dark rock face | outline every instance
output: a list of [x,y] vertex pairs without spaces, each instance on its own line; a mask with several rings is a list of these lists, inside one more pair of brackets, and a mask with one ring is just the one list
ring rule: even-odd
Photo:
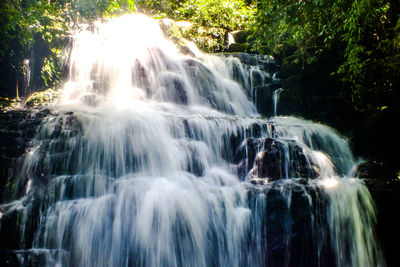
[[[254,246],[251,250],[251,256],[254,260],[254,264],[258,266],[325,266],[330,267],[335,265],[334,255],[330,249],[329,236],[325,236],[325,240],[318,240],[319,232],[312,230],[318,223],[319,230],[323,232],[328,230],[324,214],[327,204],[323,195],[314,189],[310,188],[306,185],[302,186],[300,184],[289,186],[277,183],[263,192],[249,191],[249,203],[253,213],[259,215],[254,219],[260,221],[261,228],[252,229],[254,233],[251,240],[250,246]],[[318,256],[319,250],[324,252]],[[310,219],[313,215],[315,220]],[[290,197],[286,196],[290,193]],[[312,199],[311,203],[308,199]]]
[[[0,263],[5,264],[1,266],[13,267],[17,267],[22,266],[26,267],[49,266],[55,266],[57,263],[54,261],[49,261],[49,258],[55,258],[57,251],[47,250],[39,250],[31,249],[29,250],[10,251],[4,250],[0,250],[0,259],[1,257]],[[65,257],[66,261],[67,263],[67,257]]]
[[400,180],[390,180],[368,179],[365,182],[375,202],[377,209],[377,238],[382,246],[387,265],[389,267],[399,266],[398,245],[400,238],[400,231],[397,230],[400,224],[400,220],[398,214],[400,214]]
[[234,162],[234,163],[238,164],[238,174],[241,179],[244,179],[248,173],[252,168],[254,164],[255,159],[260,146],[261,146],[261,142],[259,139],[253,138],[247,138],[241,145],[237,150],[235,155]]
[[243,64],[254,66],[262,66],[263,69],[268,72],[275,72],[278,70],[278,66],[274,60],[263,55],[256,54],[240,53],[224,53],[225,56],[232,56],[239,59]]
[[132,82],[133,86],[140,88],[148,88],[149,86],[149,80],[147,71],[139,61],[140,60],[136,60],[135,65],[133,68],[132,73]]
[[[219,110],[222,110],[228,113],[233,113],[231,106],[224,106],[220,104],[215,93],[217,87],[214,75],[208,68],[201,63],[197,61],[189,59],[183,62],[187,67],[186,71],[190,78],[192,85],[199,90],[199,93],[205,103],[208,103],[212,107]],[[177,89],[178,92],[183,90]]]
[[[82,131],[80,123],[72,112],[65,112],[60,115],[49,109],[28,109],[26,110],[15,110],[0,113],[0,147],[1,151],[0,166],[0,203],[11,203],[11,209],[6,205],[0,206],[0,266],[54,266],[56,262],[48,262],[64,251],[31,248],[35,238],[35,234],[40,226],[41,218],[48,207],[49,202],[54,201],[49,196],[48,185],[54,174],[62,174],[68,168],[75,168],[75,166],[65,166],[62,161],[66,148],[65,141]],[[44,132],[47,139],[41,144],[43,153],[39,153],[37,168],[29,171],[29,177],[23,163],[31,149],[35,149],[35,137]],[[52,120],[50,128],[42,129],[43,120]]]
[[245,134],[246,138],[237,146],[232,146],[235,152],[232,163],[237,164],[238,175],[242,180],[248,175],[253,178],[267,178],[272,181],[275,180],[289,178],[301,178],[314,179],[319,176],[319,170],[317,166],[308,159],[302,147],[293,140],[288,140],[284,142],[278,141],[276,135],[274,124],[269,125],[269,133],[271,137],[262,137],[265,131],[260,124],[254,124],[245,129]]
[[269,178],[275,180],[286,176],[285,169],[285,147],[282,143],[271,138],[267,138],[264,142],[264,146],[263,151],[259,152],[256,157],[254,166],[251,171],[251,175],[258,177],[262,177]]
[[[26,189],[27,185],[27,181],[19,180],[23,178],[19,175],[24,157],[24,153],[29,150],[37,128],[42,123],[42,118],[46,116],[50,113],[50,109],[43,109],[41,110],[16,110],[0,113],[0,201],[3,203],[20,197]],[[11,212],[1,215],[0,248],[13,249],[22,249],[20,240],[24,239],[28,245],[33,241],[34,230],[37,226],[39,218],[39,203],[36,199],[36,195],[31,198],[25,200],[34,203],[31,207],[38,212],[32,212],[30,217],[26,217],[20,209],[15,209]],[[12,264],[14,258],[9,255],[5,257],[6,266],[19,266]]]
[[185,106],[188,102],[188,99],[184,83],[183,81],[176,77],[168,77],[170,78],[164,80],[163,82],[163,86],[165,86],[166,92],[165,91],[166,96],[165,97],[171,101],[178,104],[185,104]]
[[[245,88],[250,88],[248,95],[256,107],[259,113],[265,116],[273,116],[273,102],[272,97],[274,91],[282,87],[282,81],[276,78],[276,74],[279,70],[279,66],[273,58],[261,55],[238,52],[239,53],[224,53],[223,56],[237,58],[242,63],[244,68],[246,68],[249,74],[248,77],[243,76],[240,69],[234,64],[232,65],[233,79],[239,83]],[[247,86],[243,85],[247,84]]]
[[228,33],[232,36],[232,37],[235,43],[242,44],[246,43],[247,41],[247,37],[248,37],[250,33],[242,30],[239,30]]
[[290,141],[288,145],[289,147],[289,177],[294,177],[309,178],[313,179],[318,177],[319,175],[319,170],[317,166],[308,160],[304,153],[302,148],[293,141]]
[[294,115],[317,121],[321,121],[328,124],[341,131],[346,131],[360,120],[355,114],[353,106],[345,101],[347,100],[340,95],[341,90],[338,89],[341,87],[339,80],[331,74],[334,70],[338,63],[338,59],[337,54],[338,48],[328,53],[332,54],[322,56],[316,61],[310,64],[302,62],[294,61],[291,57],[283,58],[280,62],[280,68],[276,76],[281,79],[283,91],[280,98],[278,109],[278,114],[283,115]]
[[[250,175],[256,177],[263,178],[267,178],[274,180],[285,178],[301,177],[302,178],[314,178],[318,177],[318,168],[310,162],[305,155],[302,148],[293,141],[289,141],[287,145],[283,144],[283,143],[272,138],[267,138],[263,141],[251,139],[247,140],[247,152],[248,157],[247,161],[250,168]],[[261,143],[263,148],[257,151],[257,147],[260,147]]]
[[195,55],[193,51],[187,46],[183,46],[179,48],[179,50],[183,55],[187,55],[193,57],[195,57]]
[[6,112],[0,112],[0,193],[0,201],[4,201],[13,190],[14,184],[8,181],[8,177],[12,177],[16,176],[15,170],[13,167],[17,165],[17,163],[23,161],[20,157],[24,154],[36,132],[36,128],[40,125],[42,117],[46,116],[50,112],[47,108],[40,111],[24,110],[17,110]]
[[390,107],[387,109],[381,111],[371,118],[369,118],[356,125],[352,130],[352,135],[351,139],[356,153],[366,159],[367,161],[360,166],[359,170],[359,177],[373,179],[397,179],[400,169],[399,165],[400,159],[400,140],[398,137],[398,119],[400,116],[400,103],[395,107]]

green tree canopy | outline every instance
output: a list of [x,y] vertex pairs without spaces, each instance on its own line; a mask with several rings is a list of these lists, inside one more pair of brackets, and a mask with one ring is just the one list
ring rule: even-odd
[[23,75],[26,71],[26,62],[31,56],[34,51],[40,54],[32,71],[40,73],[40,79],[39,84],[32,85],[35,87],[55,87],[61,78],[60,67],[62,60],[62,49],[65,45],[65,41],[68,34],[79,22],[90,22],[98,18],[111,16],[134,10],[134,0],[49,0],[45,1],[27,0],[2,0],[0,3],[0,34],[2,38],[0,40],[0,94],[3,96],[15,96],[18,87],[23,81]]
[[361,0],[345,1],[323,0],[289,0],[285,1],[273,0],[259,0],[254,33],[256,49],[261,52],[288,56],[305,64],[311,63],[323,54],[334,48],[341,62],[338,66],[332,66],[332,73],[343,82],[343,96],[350,98],[357,110],[369,113],[393,104],[399,95],[398,89],[400,77],[399,66],[400,3],[395,0]]

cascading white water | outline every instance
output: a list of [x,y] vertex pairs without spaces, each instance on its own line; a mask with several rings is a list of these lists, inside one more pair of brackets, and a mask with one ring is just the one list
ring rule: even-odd
[[146,100],[151,101],[149,109],[154,109],[155,104],[170,102],[204,108],[212,108],[235,115],[256,115],[255,107],[247,100],[243,91],[238,84],[230,80],[226,73],[220,73],[206,67],[199,61],[179,56],[175,47],[165,39],[156,21],[150,19],[142,15],[122,16],[100,26],[96,32],[84,31],[77,34],[71,56],[71,77],[64,90],[66,103],[75,103],[80,101],[97,102],[104,100],[99,98],[106,97],[112,106],[139,109],[134,105],[147,106]]
[[290,117],[276,117],[269,120],[258,118],[254,105],[247,99],[246,92],[251,86],[246,68],[239,68],[243,82],[235,82],[229,63],[241,64],[235,59],[206,56],[194,58],[179,55],[173,45],[165,40],[156,22],[142,15],[128,15],[100,24],[95,32],[84,31],[77,34],[71,56],[71,77],[64,87],[64,104],[52,107],[51,114],[44,119],[30,150],[26,155],[18,180],[21,187],[27,186],[20,200],[2,205],[4,215],[18,209],[24,210],[25,218],[33,208],[30,199],[39,198],[38,218],[32,244],[23,245],[37,251],[47,251],[43,264],[65,266],[384,266],[373,232],[375,216],[371,197],[361,181],[352,177],[356,162],[345,140],[329,127]]
[[281,88],[274,90],[273,95],[273,99],[274,111],[274,115],[277,116],[277,108],[279,100],[280,94],[282,93],[283,89]]

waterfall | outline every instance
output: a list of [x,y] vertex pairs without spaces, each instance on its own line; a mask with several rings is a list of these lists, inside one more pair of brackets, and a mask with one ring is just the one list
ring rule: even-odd
[[274,115],[277,116],[277,108],[279,100],[280,94],[282,93],[283,89],[281,88],[274,90],[273,95],[273,99],[274,111]]
[[334,130],[326,126],[292,117],[260,118],[252,101],[252,74],[273,76],[259,67],[248,68],[236,58],[203,55],[196,58],[180,55],[174,45],[165,39],[156,22],[142,15],[128,15],[97,25],[96,30],[81,31],[75,36],[70,65],[70,79],[64,86],[63,103],[49,108],[40,125],[14,176],[9,178],[16,186],[8,201],[0,206],[0,239],[13,235],[17,241],[14,247],[7,248],[21,266],[369,266],[385,266],[374,236],[375,211],[371,196],[362,181],[354,177],[354,169],[357,163],[346,140]]

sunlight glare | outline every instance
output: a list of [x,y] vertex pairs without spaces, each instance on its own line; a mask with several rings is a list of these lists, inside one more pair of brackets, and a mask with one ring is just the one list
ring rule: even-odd
[[331,178],[327,178],[320,180],[320,184],[325,187],[328,188],[334,188],[338,186],[339,182],[337,179]]

